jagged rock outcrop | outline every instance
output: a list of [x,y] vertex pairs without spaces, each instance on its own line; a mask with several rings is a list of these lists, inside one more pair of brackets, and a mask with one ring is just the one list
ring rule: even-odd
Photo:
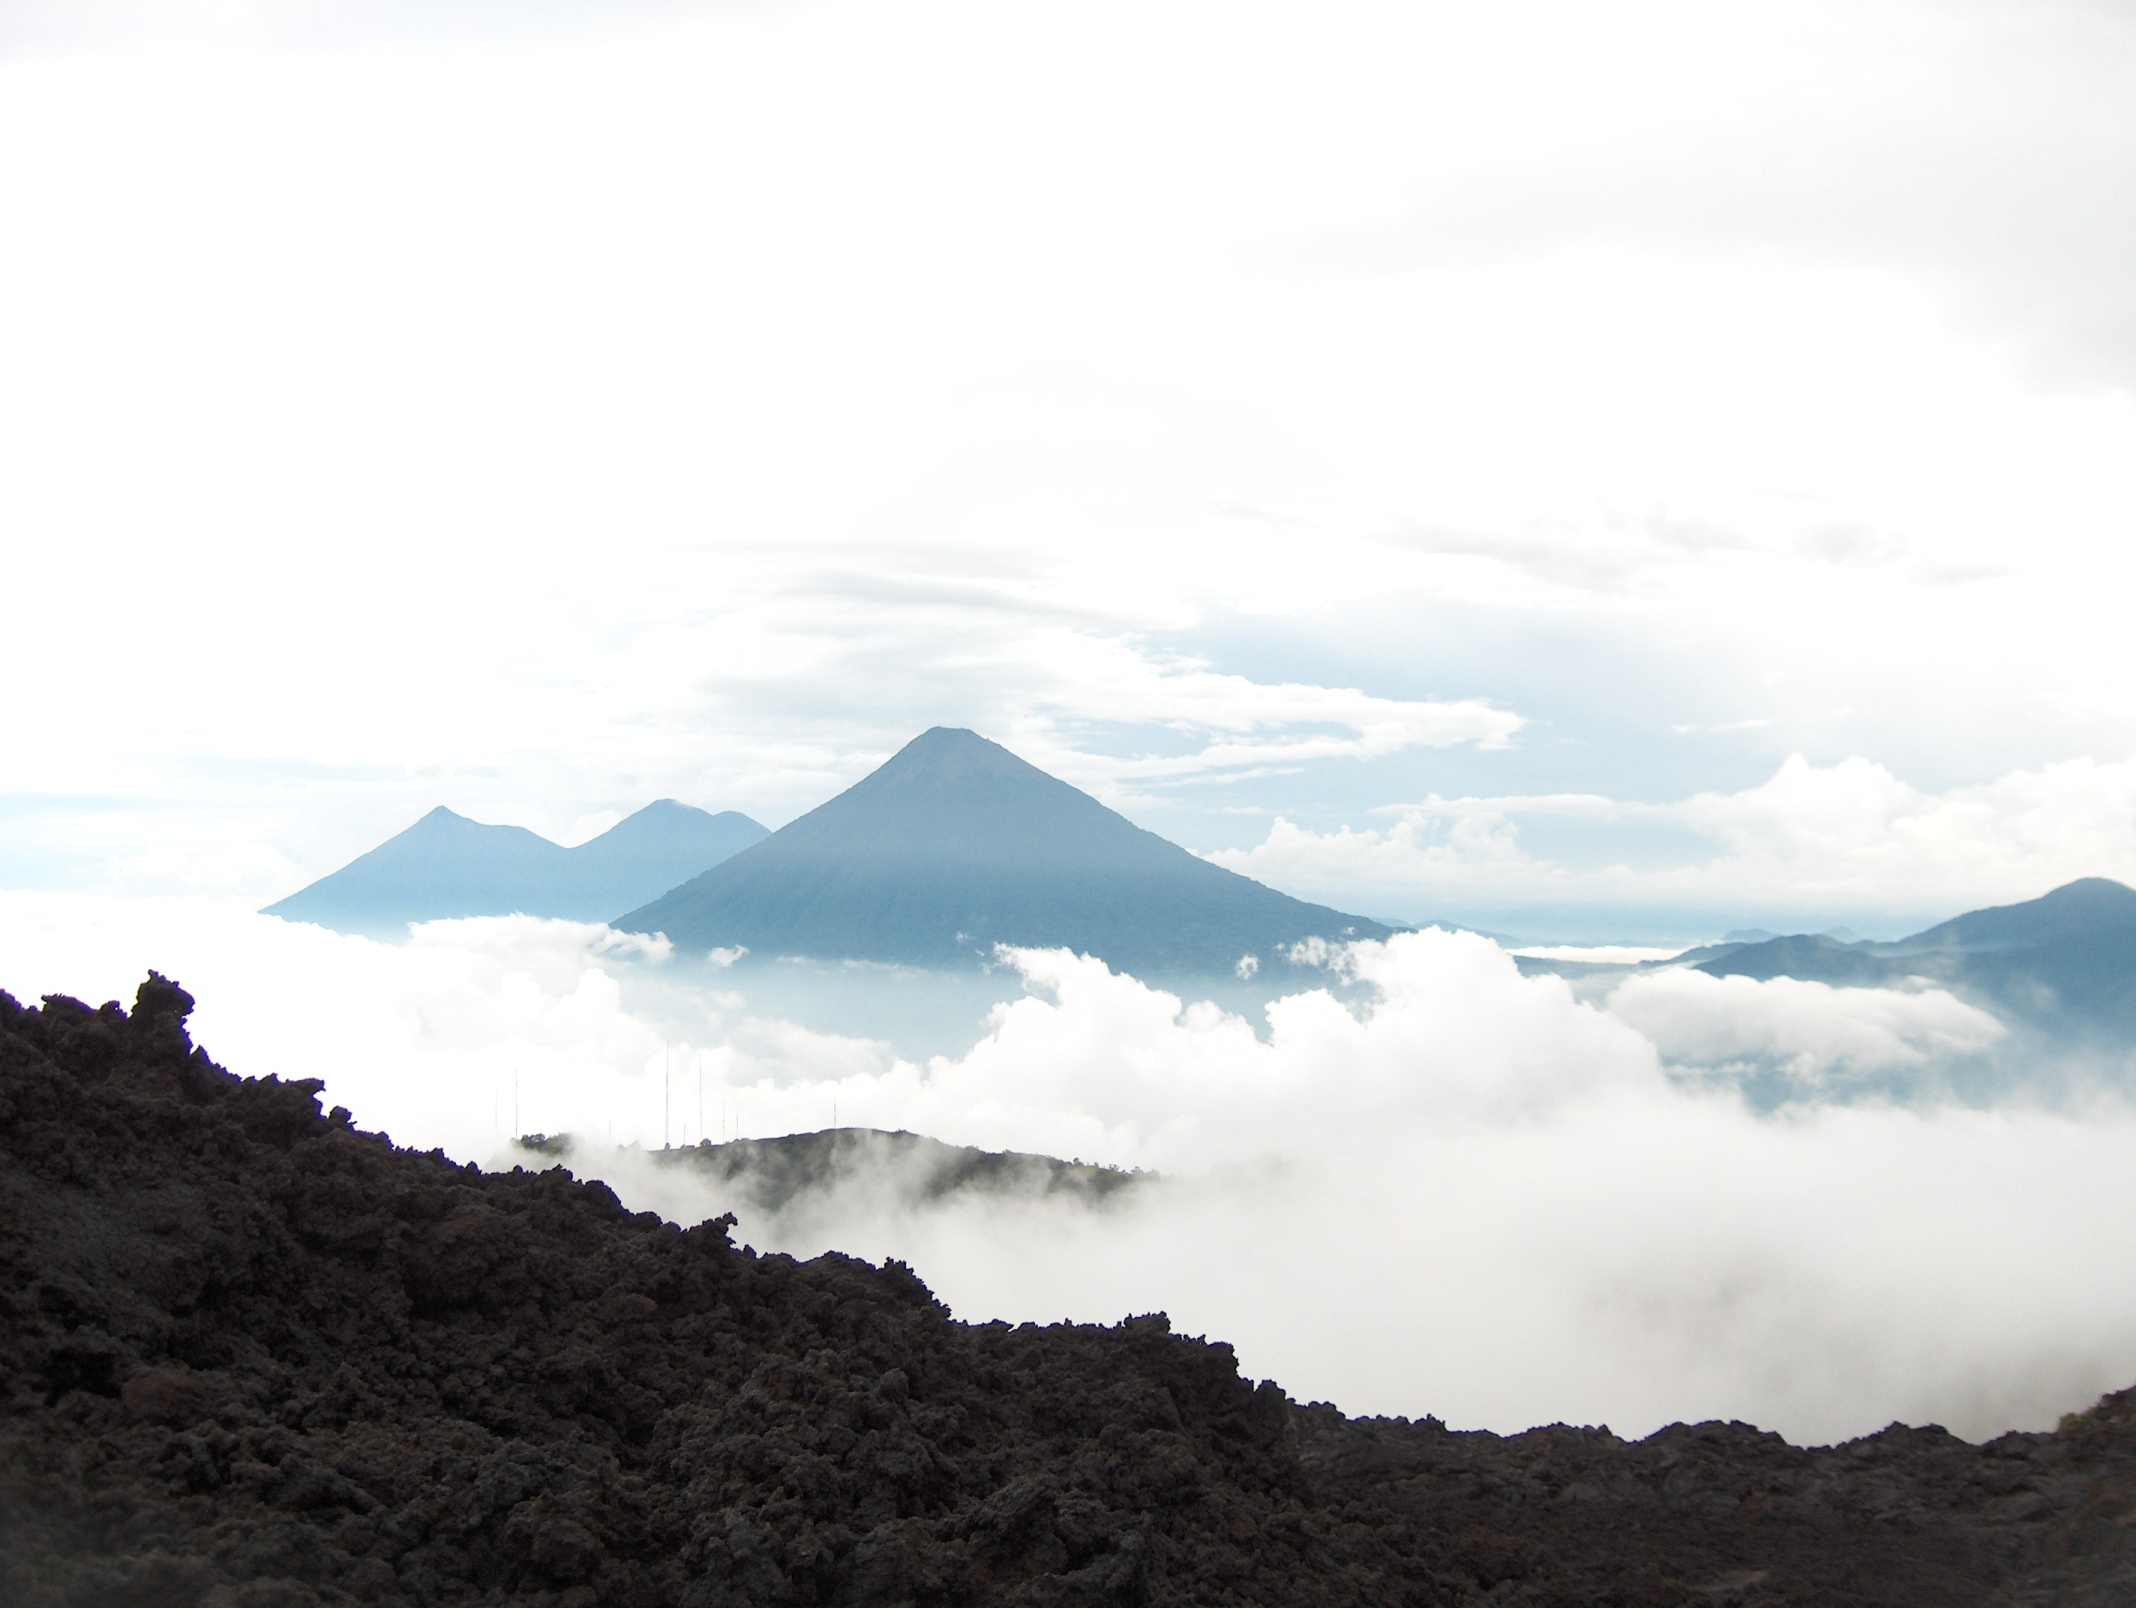
[[53,997],[31,1011],[0,994],[0,1595],[13,1608],[299,1608],[313,1604],[711,1605],[749,1603],[2103,1604],[2136,1601],[2136,1433],[2129,1396],[2113,1397],[2053,1435],[2012,1435],[1978,1449],[1933,1430],[1896,1430],[1842,1447],[1805,1451],[1741,1425],[1678,1426],[1638,1443],[1562,1426],[1503,1438],[1295,1407],[1274,1384],[1242,1380],[1229,1347],[1173,1335],[1160,1315],[1103,1327],[956,1323],[908,1268],[827,1256],[805,1264],[736,1247],[727,1217],[684,1231],[560,1171],[488,1173],[402,1150],[319,1107],[317,1083],[231,1078],[188,1042],[184,990],[151,974],[131,1012]]

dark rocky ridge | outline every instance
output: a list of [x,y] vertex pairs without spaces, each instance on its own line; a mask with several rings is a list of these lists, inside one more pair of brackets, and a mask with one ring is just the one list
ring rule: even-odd
[[561,1172],[488,1174],[403,1150],[319,1110],[316,1083],[231,1078],[187,1041],[185,993],[152,975],[130,1012],[54,997],[33,1011],[0,994],[0,1595],[11,1608],[299,1608],[315,1603],[711,1606],[721,1603],[2118,1604],[2136,1600],[2136,1391],[2110,1397],[2057,1432],[1970,1446],[1938,1430],[1895,1429],[1839,1448],[1804,1450],[1742,1425],[1677,1426],[1637,1443],[1561,1426],[1505,1438],[1294,1406],[1274,1384],[1242,1380],[1229,1347],[1172,1335],[1163,1317],[1048,1328],[955,1323],[908,1268],[827,1256],[804,1264],[735,1247],[727,1218],[682,1231]]

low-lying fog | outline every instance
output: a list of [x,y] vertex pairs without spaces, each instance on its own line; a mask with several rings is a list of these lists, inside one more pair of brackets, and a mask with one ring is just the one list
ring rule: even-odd
[[954,1193],[931,1205],[869,1171],[772,1215],[744,1213],[739,1236],[762,1249],[905,1258],[962,1318],[1103,1319],[1163,1308],[1180,1329],[1232,1340],[1247,1371],[1354,1412],[1435,1413],[1457,1426],[1511,1430],[1557,1419],[1643,1433],[1673,1419],[1742,1418],[1810,1442],[1847,1437],[1902,1418],[1974,1435],[2041,1426],[2136,1378],[2136,1285],[2123,1272],[2136,1227],[2136,1109],[2089,1070],[2040,1063],[1989,1016],[1947,995],[1659,972],[1579,985],[1528,976],[1487,939],[1432,931],[1331,956],[1327,965],[1171,994],[1062,953],[1025,953],[991,973],[932,978],[877,968],[688,961],[599,927],[516,918],[434,923],[392,947],[204,902],[0,894],[0,987],[124,1000],[152,965],[199,996],[194,1036],[232,1071],[321,1077],[364,1126],[484,1164],[509,1164],[515,1128],[581,1136],[573,1168],[608,1179],[628,1202],[692,1222],[731,1203],[687,1168],[653,1166],[639,1146],[844,1127],[907,1129],[955,1142],[1158,1170],[1161,1180],[1091,1200]]

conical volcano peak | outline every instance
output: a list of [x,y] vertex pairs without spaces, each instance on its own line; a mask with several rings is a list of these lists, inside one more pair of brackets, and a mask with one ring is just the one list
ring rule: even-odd
[[988,880],[1002,890],[1050,867],[1050,874],[1121,875],[1148,873],[1194,857],[1121,817],[1085,793],[1031,765],[997,743],[966,729],[937,727],[914,739],[866,778],[784,828],[762,847],[841,879],[866,881],[897,865],[900,875],[922,880],[949,873]]
[[938,725],[926,730],[913,738],[898,751],[898,757],[913,756],[921,757],[947,755],[961,752],[974,753],[987,752],[1019,765],[1024,763],[1002,746],[969,728]]
[[422,816],[409,831],[437,831],[476,827],[482,825],[444,805],[438,805]]
[[616,922],[630,931],[662,932],[688,947],[744,947],[756,953],[935,965],[968,963],[1000,944],[1073,948],[1134,970],[1228,972],[1246,955],[1264,958],[1308,937],[1385,936],[1378,925],[1294,899],[1197,858],[972,730],[937,726],[915,738],[869,776],[754,847]]
[[1065,786],[997,743],[967,728],[936,726],[913,738],[868,779],[908,782],[947,783],[976,778],[1026,778]]

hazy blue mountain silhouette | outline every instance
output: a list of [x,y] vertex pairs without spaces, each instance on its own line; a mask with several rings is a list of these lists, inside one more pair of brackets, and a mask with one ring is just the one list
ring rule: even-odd
[[2136,1030],[2136,890],[2106,878],[2085,878],[2023,903],[1973,911],[1892,943],[1842,943],[1820,935],[1794,935],[1736,948],[1696,967],[1715,976],[1792,977],[1843,985],[1884,985],[1922,977],[1951,988],[2007,1015],[2078,1031],[2106,1029],[2122,1035]]
[[767,837],[767,828],[735,811],[714,814],[671,800],[652,803],[586,844],[567,849],[521,827],[481,824],[439,806],[405,831],[263,912],[347,932],[395,936],[411,921],[514,913],[598,921],[621,907],[648,899]]
[[1197,858],[971,731],[938,727],[920,735],[872,775],[748,849],[614,923],[627,930],[664,933],[681,946],[937,966],[971,963],[999,943],[1076,949],[1141,974],[1228,971],[1249,953],[1267,963],[1284,947],[1311,937],[1385,937],[1384,925],[1295,899]]
[[1969,912],[1883,948],[1895,954],[1935,951],[1995,952],[2057,944],[2072,938],[2092,938],[2116,932],[2136,933],[2136,891],[2108,878],[2074,880],[2033,901]]

